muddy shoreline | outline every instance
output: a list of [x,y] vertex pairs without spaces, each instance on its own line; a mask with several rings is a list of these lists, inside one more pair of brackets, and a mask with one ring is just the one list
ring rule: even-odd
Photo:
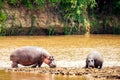
[[63,75],[68,75],[81,76],[85,76],[89,78],[90,77],[97,79],[97,78],[102,79],[117,79],[115,80],[120,79],[120,66],[116,66],[114,67],[107,67],[100,69],[94,69],[96,68],[93,69],[89,68],[91,69],[79,68],[68,68],[64,67],[54,68],[48,68],[46,67],[42,68],[44,67],[40,68],[13,68],[5,69],[5,71],[10,72],[18,72],[29,73],[40,74],[44,74],[48,73],[48,74]]

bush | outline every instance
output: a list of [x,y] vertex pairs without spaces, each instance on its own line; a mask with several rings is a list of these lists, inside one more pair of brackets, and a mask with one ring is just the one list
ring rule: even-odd
[[4,12],[6,11],[0,10],[0,23],[5,22],[7,18],[7,14]]

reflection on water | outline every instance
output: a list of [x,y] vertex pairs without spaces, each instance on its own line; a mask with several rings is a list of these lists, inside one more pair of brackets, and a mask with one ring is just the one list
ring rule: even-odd
[[11,80],[17,80],[15,79],[20,80],[55,80],[53,79],[52,79],[52,75],[48,74],[38,74],[24,73],[11,73]]
[[3,70],[0,70],[0,80],[12,80],[9,78],[11,78],[9,73],[7,73]]
[[59,75],[55,75],[51,74],[53,75],[49,74],[37,74],[27,73],[13,72],[6,72],[2,70],[0,70],[0,80],[86,80],[86,78],[85,77],[77,76],[65,76]]

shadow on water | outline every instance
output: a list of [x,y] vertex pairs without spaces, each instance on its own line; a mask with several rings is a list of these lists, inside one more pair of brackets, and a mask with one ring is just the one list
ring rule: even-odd
[[16,72],[5,72],[4,70],[0,70],[0,80],[86,80],[86,78],[85,77],[77,76],[64,76],[60,75],[48,74],[36,74],[30,73]]

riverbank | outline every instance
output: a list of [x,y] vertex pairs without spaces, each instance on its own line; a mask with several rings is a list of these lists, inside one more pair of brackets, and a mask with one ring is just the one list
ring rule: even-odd
[[[62,10],[59,9],[59,6],[56,5],[56,8],[49,4],[44,4],[44,5],[40,10],[39,8],[31,9],[25,6],[21,5],[22,2],[21,1],[17,3],[17,1],[15,0],[16,1],[14,4],[12,2],[11,5],[9,2],[5,4],[6,3],[2,3],[5,5],[0,9],[0,36],[9,36],[28,35],[76,35],[76,34],[78,35],[88,33],[86,32],[93,34],[120,34],[120,22],[119,20],[120,16],[116,14],[106,12],[108,13],[107,14],[99,13],[99,11],[95,11],[93,13],[89,12],[91,11],[85,10],[87,14],[84,14],[84,16],[80,15],[76,15],[76,13],[71,13],[77,11],[72,11],[64,13],[64,9],[61,13]],[[67,10],[71,9],[71,5],[68,9],[69,5]],[[71,15],[73,17],[71,17],[67,15]],[[70,14],[74,14],[74,16],[72,15]],[[77,16],[78,18],[74,17]],[[80,12],[82,12],[81,9]],[[62,6],[61,4],[60,6]],[[75,10],[74,8],[73,10]],[[97,12],[97,14],[95,13]],[[20,6],[17,6],[18,5]]]
[[90,79],[90,78],[95,79],[99,79],[97,78],[102,79],[113,79],[111,80],[115,79],[114,80],[120,79],[120,66],[115,66],[113,67],[107,67],[100,69],[95,69],[89,68],[91,69],[79,68],[74,68],[76,67],[72,68],[63,67],[55,68],[49,68],[43,67],[45,68],[41,67],[43,68],[13,68],[5,69],[5,71],[10,72],[16,72],[14,73],[19,72],[27,73],[40,74],[49,74],[62,75],[66,75],[70,76],[68,75],[77,76],[84,76]]

